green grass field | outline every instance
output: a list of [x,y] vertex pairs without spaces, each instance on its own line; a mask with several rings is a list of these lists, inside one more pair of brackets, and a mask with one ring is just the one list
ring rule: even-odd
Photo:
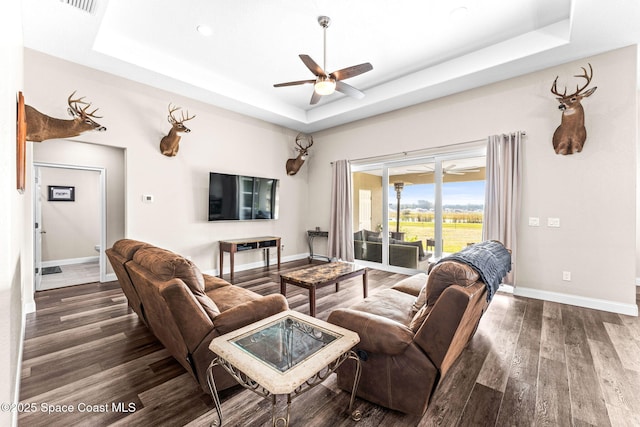
[[[468,243],[476,243],[481,241],[482,235],[482,223],[443,223],[443,252],[450,253],[456,252],[467,246]],[[405,233],[405,240],[409,241],[422,240],[424,243],[426,239],[434,237],[434,222],[408,222],[400,221],[400,231]],[[389,230],[395,231],[396,224],[393,222],[389,224]]]

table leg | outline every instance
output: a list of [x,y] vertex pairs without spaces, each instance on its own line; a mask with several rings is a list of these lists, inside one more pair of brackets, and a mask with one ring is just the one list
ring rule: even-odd
[[311,263],[313,259],[313,244],[314,236],[310,235],[309,234],[307,238],[308,242],[309,252],[310,253],[309,258],[309,263]]
[[291,394],[287,394],[287,404],[286,413],[285,417],[276,417],[276,411],[277,395],[272,395],[272,427],[278,427],[281,425],[284,427],[288,427],[290,418],[291,399]]
[[353,421],[360,421],[362,417],[362,414],[360,410],[353,410],[353,406],[358,387],[361,374],[361,363],[359,358],[355,352],[352,349],[349,353],[349,358],[354,359],[356,364],[356,369],[353,386],[350,399],[348,410],[350,414]]
[[282,276],[280,279],[280,293],[284,296],[286,297],[286,282],[284,278]]
[[364,298],[367,298],[368,294],[368,277],[367,273],[368,271],[366,268],[363,275],[363,294]]
[[263,251],[263,255],[266,259],[266,267],[268,268],[270,265],[269,248],[264,248]]
[[277,255],[277,269],[280,270],[281,258],[281,249],[282,245],[278,243],[280,242],[278,240]]
[[339,290],[339,282],[336,282],[335,284],[336,292],[340,291]]
[[234,276],[234,252],[233,250],[229,252],[230,256],[230,280],[233,280]]
[[213,367],[217,364],[217,358],[214,358],[210,364],[207,370],[207,379],[208,385],[212,395],[218,417],[218,422],[213,421],[211,426],[218,427],[222,426],[222,415],[221,406],[214,379],[212,371]]
[[316,315],[316,299],[315,286],[311,286],[309,289],[309,298],[310,312],[310,316],[315,317]]
[[224,252],[221,248],[219,251],[219,277],[222,278],[223,276],[223,266],[224,256]]

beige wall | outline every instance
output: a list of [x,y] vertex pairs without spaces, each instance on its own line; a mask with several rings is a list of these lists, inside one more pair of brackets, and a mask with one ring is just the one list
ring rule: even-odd
[[[126,179],[126,237],[146,241],[190,257],[204,272],[218,269],[218,240],[232,238],[271,235],[280,236],[285,247],[282,257],[301,257],[309,253],[306,246],[307,166],[293,177],[286,176],[285,161],[292,156],[296,132],[183,97],[25,49],[25,87],[28,94],[28,103],[46,114],[57,117],[66,117],[66,98],[75,90],[99,108],[100,122],[108,131],[86,133],[72,140],[126,149],[125,175]],[[280,179],[280,216],[278,220],[242,222],[207,222],[209,171],[276,178]],[[183,107],[197,116],[189,122],[190,133],[182,137],[179,154],[172,159],[159,152],[159,142],[170,126],[167,122],[167,106],[170,102]],[[261,252],[239,254],[235,261],[239,266],[262,262]],[[154,195],[154,204],[143,203],[142,195]],[[44,141],[42,145],[54,146],[58,141]],[[39,156],[38,161],[49,161],[49,156]]]
[[[20,2],[12,2],[3,5],[3,9],[0,15],[0,55],[3,64],[0,68],[0,199],[2,201],[2,215],[0,215],[0,371],[0,402],[7,403],[16,402],[19,381],[22,329],[24,325],[22,295],[22,288],[24,281],[24,271],[30,267],[26,258],[24,246],[26,220],[25,215],[26,197],[16,192],[16,100],[17,92],[23,90],[22,83],[23,62],[22,57],[22,31]],[[15,422],[15,412],[0,411],[0,425],[8,426]]]
[[[480,139],[492,134],[522,130],[527,132],[524,148],[524,178],[522,211],[518,233],[517,290],[531,296],[558,299],[580,305],[597,304],[599,308],[626,312],[635,310],[636,244],[636,137],[637,122],[636,89],[636,46],[577,61],[328,130],[313,136],[320,149],[309,160],[309,192],[316,196],[310,201],[308,224],[328,225],[331,171],[330,162],[340,159],[355,159],[434,147]],[[549,90],[554,78],[560,75],[559,84],[569,79],[570,90],[575,82],[570,78],[590,61],[594,70],[593,84],[598,86],[597,92],[584,101],[588,137],[583,153],[567,156],[556,155],[551,144],[551,137],[560,120],[557,102]],[[560,218],[561,228],[545,227],[548,217]],[[528,217],[540,217],[542,227],[528,227]],[[562,281],[562,271],[572,272],[572,282]]]

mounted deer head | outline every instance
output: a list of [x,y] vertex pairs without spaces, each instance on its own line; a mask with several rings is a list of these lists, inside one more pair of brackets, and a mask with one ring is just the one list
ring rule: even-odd
[[74,118],[70,120],[56,119],[41,113],[29,105],[25,105],[25,111],[27,132],[26,139],[30,141],[40,142],[49,139],[55,139],[72,137],[77,136],[86,131],[95,130],[102,131],[106,131],[106,128],[93,120],[93,118],[102,118],[99,116],[95,116],[96,108],[91,112],[87,112],[91,104],[83,101],[84,97],[76,99],[71,99],[75,94],[75,90],[68,98],[68,112]]
[[571,154],[582,151],[586,138],[586,129],[584,125],[584,110],[581,104],[581,100],[591,95],[598,87],[594,87],[584,92],[583,92],[590,83],[592,79],[593,71],[590,63],[589,66],[589,72],[582,66],[583,74],[573,76],[583,78],[587,81],[582,87],[576,86],[576,90],[573,94],[566,95],[566,87],[561,95],[557,89],[557,76],[550,91],[559,98],[557,98],[560,104],[558,108],[562,111],[561,123],[554,133],[553,138],[553,145],[556,153],[564,155]]
[[181,112],[181,119],[179,120],[174,117],[173,113],[181,109],[181,107],[172,107],[170,102],[168,107],[169,113],[168,120],[172,127],[167,135],[162,138],[160,144],[160,150],[163,155],[170,157],[176,156],[179,149],[179,144],[181,137],[177,132],[189,133],[190,129],[186,127],[183,123],[194,118],[196,115],[189,117],[188,110],[185,118],[184,112]]
[[[288,175],[295,175],[303,164],[308,154],[308,150],[313,144],[313,140],[312,136],[299,133],[296,137],[296,149],[299,153],[295,159],[288,159],[286,163],[286,170]],[[306,140],[307,144],[304,146],[302,145],[302,141]]]

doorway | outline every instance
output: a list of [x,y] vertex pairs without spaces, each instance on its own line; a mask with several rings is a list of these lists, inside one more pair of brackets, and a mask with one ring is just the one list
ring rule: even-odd
[[37,291],[100,281],[106,281],[106,271],[104,251],[106,239],[106,207],[105,168],[63,165],[59,164],[34,163],[34,210],[35,214],[34,231],[35,290]]

